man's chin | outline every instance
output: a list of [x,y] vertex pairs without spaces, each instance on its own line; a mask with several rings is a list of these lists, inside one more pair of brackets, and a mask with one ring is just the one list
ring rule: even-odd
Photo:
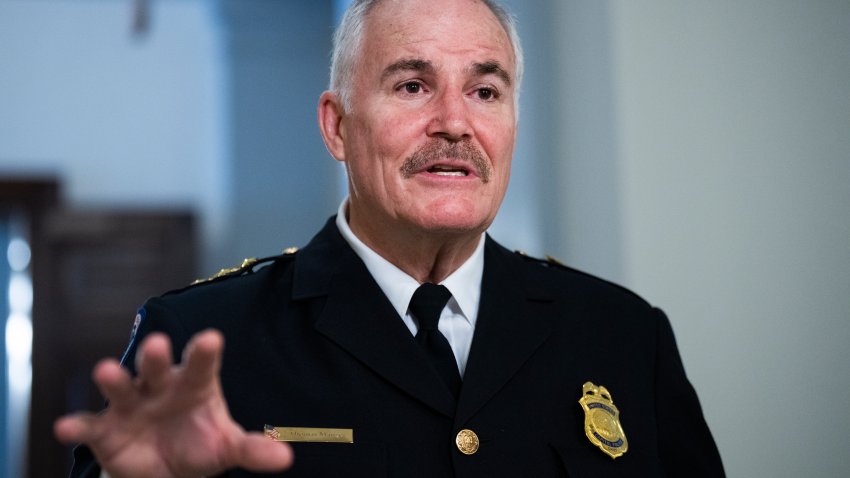
[[465,235],[472,237],[477,236],[484,232],[491,222],[481,218],[469,217],[469,215],[460,216],[446,215],[439,215],[430,217],[417,223],[420,229],[427,234],[454,236],[461,237]]

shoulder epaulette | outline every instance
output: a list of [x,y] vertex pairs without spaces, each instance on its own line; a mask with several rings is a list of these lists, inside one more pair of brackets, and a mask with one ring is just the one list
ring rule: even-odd
[[253,272],[256,267],[260,265],[276,261],[282,258],[293,255],[298,251],[298,247],[290,247],[283,250],[282,254],[261,258],[250,258],[244,259],[240,265],[235,267],[221,269],[213,275],[207,278],[194,280],[191,285],[196,285],[216,281],[220,279],[244,275]]
[[534,262],[539,264],[545,267],[552,267],[564,269],[572,269],[562,262],[550,255],[546,255],[544,259],[542,259],[530,256],[525,252],[518,249],[515,253],[530,262]]
[[527,261],[548,268],[566,271],[582,276],[618,289],[638,299],[642,302],[648,304],[645,300],[633,291],[619,284],[578,269],[569,266],[555,258],[549,255],[544,256],[544,259],[537,258],[530,256],[523,251],[516,250],[515,253]]

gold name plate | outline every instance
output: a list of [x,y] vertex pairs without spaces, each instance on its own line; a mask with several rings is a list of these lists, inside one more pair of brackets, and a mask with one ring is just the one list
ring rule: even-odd
[[289,427],[275,427],[268,425],[264,425],[264,434],[271,439],[276,441],[295,442],[336,443],[353,443],[353,429],[321,428]]

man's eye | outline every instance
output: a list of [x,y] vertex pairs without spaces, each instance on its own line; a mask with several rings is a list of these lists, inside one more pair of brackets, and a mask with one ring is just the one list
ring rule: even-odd
[[488,101],[493,99],[497,97],[496,93],[493,89],[487,88],[479,88],[477,91],[478,98],[482,100]]
[[408,82],[403,85],[403,86],[405,93],[412,94],[417,94],[422,91],[421,90],[422,88],[420,84],[415,82]]

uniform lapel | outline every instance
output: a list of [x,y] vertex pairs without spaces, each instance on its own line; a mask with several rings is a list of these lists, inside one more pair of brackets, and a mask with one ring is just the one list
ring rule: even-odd
[[472,345],[461,392],[455,424],[463,423],[485,404],[511,379],[534,352],[551,335],[551,314],[547,313],[552,296],[544,284],[533,284],[526,279],[519,260],[488,237],[485,249],[485,263],[480,306]]
[[375,372],[404,391],[442,414],[453,417],[457,408],[454,399],[415,342],[413,337],[362,262],[344,241],[334,226],[329,223],[297,257],[294,294],[296,299],[326,294],[326,303],[315,324],[315,329],[327,337]]

